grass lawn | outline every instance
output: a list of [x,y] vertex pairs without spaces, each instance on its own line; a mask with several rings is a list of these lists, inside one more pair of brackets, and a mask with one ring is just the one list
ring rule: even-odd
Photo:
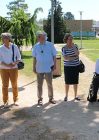
[[[22,54],[22,58],[25,64],[25,68],[24,69],[20,71],[20,73],[24,73],[26,76],[31,77],[31,74],[33,77],[37,76],[33,73],[32,69],[33,70],[32,66],[33,68],[33,59],[31,53],[31,51],[23,51]],[[61,56],[61,69],[63,72],[63,59]],[[58,52],[58,55],[61,55],[61,52]]]
[[[84,48],[80,50],[80,51],[93,61],[96,61],[97,58],[99,58],[99,39],[94,39],[92,40],[82,40],[82,47]],[[74,40],[74,43],[77,44],[80,49],[80,47],[81,41],[79,40]],[[61,48],[63,45],[60,45]]]
[[96,62],[96,59],[99,58],[99,50],[82,50],[81,52],[87,56],[89,58],[91,58],[89,59],[95,62]]
[[[99,59],[99,49],[98,51],[99,47],[99,40],[82,40],[82,43],[83,49],[81,50],[80,51],[93,61],[95,62],[98,57]],[[21,72],[25,74],[25,75],[31,77],[31,74],[34,78],[35,75],[32,70],[33,68],[32,69],[33,65],[33,59],[31,53],[31,51],[24,51],[23,54],[23,58],[22,56],[24,63],[25,61],[25,68],[19,72]],[[63,73],[63,60],[61,52],[58,52],[58,55],[61,55],[61,69]],[[80,40],[74,40],[74,41],[78,46],[80,49]]]
[[[92,40],[82,40],[82,47],[85,49],[99,49],[99,39],[96,40],[96,39]],[[80,46],[81,41],[79,40],[74,40],[75,43],[78,44],[79,48]]]
[[[96,40],[82,40],[82,45],[83,49],[80,51],[84,54],[93,61],[95,62],[98,57],[99,59],[99,40],[98,39]],[[80,40],[75,40],[75,43],[79,44],[77,45],[80,46]]]
[[22,54],[22,58],[25,64],[25,68],[19,72],[26,74],[24,75],[28,76],[35,76],[35,74],[33,72],[33,60],[32,56],[31,51],[23,51]]

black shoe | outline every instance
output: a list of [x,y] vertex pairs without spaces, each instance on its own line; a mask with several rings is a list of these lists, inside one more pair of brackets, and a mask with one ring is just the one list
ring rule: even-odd
[[38,100],[38,105],[42,105],[41,106],[43,105],[42,100],[42,98]]
[[99,99],[97,99],[97,102],[99,102]]
[[75,100],[79,101],[82,100],[78,97],[76,97]]
[[65,96],[64,101],[67,101],[67,97],[66,98]]
[[56,101],[54,99],[50,99],[49,102],[49,103],[54,104],[56,104]]

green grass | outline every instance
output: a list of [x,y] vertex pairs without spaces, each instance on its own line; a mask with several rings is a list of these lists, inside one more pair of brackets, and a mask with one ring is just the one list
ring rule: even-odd
[[[99,39],[95,40],[82,40],[82,44],[83,50],[82,48],[81,52],[86,55],[89,59],[95,62],[98,57],[99,59]],[[79,44],[77,45],[80,46],[80,40],[75,40],[75,43]],[[79,46],[79,48],[80,48],[80,47]]]
[[[23,51],[22,54],[22,58],[25,64],[25,68],[19,72],[22,73],[29,77],[32,77],[30,76],[35,77],[35,75],[32,70],[33,70],[33,59],[31,53],[31,51]],[[61,52],[57,52],[59,53],[57,54],[61,56],[61,70],[63,73],[63,60]]]
[[[84,48],[80,51],[84,54],[93,61],[95,62],[98,57],[99,59],[99,39],[95,39],[91,40],[82,40],[82,48]],[[81,42],[80,40],[74,40],[74,43],[78,45],[79,49],[81,46],[81,44],[80,46]],[[59,46],[61,47],[64,45]]]
[[[96,40],[82,40],[82,47],[85,49],[99,49],[99,40],[97,39],[98,40],[94,39]],[[79,48],[80,48],[81,41],[79,40],[74,40],[75,43],[78,44]]]
[[[99,47],[99,41],[98,39],[96,40],[82,40],[82,43],[83,49],[80,51],[93,61],[95,62],[98,57],[99,59],[99,49],[98,51]],[[35,75],[32,70],[33,70],[32,66],[33,68],[33,60],[31,51],[24,51],[23,54],[23,58],[22,56],[24,63],[25,61],[25,68],[19,72],[26,74],[25,75],[30,77],[32,76],[32,77],[34,76],[35,78]],[[63,73],[63,58],[61,52],[58,52],[58,55],[61,55],[61,70]],[[80,49],[80,40],[74,40],[74,44],[75,42],[79,47]],[[60,46],[61,47],[64,45]]]
[[98,51],[96,50],[85,50],[87,51],[82,51],[82,53],[86,55],[89,59],[95,62],[96,62],[96,59],[99,58],[99,49]]
[[25,64],[25,68],[19,72],[26,74],[24,75],[28,76],[35,76],[35,74],[33,72],[33,60],[31,51],[23,51],[22,54],[22,58]]

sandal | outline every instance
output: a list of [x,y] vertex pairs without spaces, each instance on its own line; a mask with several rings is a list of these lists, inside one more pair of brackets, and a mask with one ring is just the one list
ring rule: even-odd
[[52,104],[56,104],[56,101],[53,99],[51,99],[48,101]]
[[80,101],[81,99],[79,97],[75,97],[75,100]]
[[42,105],[41,106],[43,105],[42,100],[42,98],[38,100],[38,105]]
[[67,101],[67,97],[66,98],[65,96],[64,101]]

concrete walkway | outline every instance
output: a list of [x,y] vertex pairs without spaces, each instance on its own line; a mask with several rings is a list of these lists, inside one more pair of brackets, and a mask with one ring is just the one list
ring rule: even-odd
[[[53,80],[54,91],[55,99],[58,103],[56,105],[52,105],[48,103],[47,89],[46,82],[44,82],[44,88],[43,95],[44,99],[43,101],[44,105],[41,107],[37,107],[37,100],[36,79],[31,78],[31,79],[22,75],[19,75],[19,106],[13,106],[12,95],[11,88],[9,88],[9,108],[3,109],[2,108],[2,95],[0,94],[0,106],[1,104],[0,111],[0,140],[99,140],[99,103],[89,104],[86,99],[88,92],[89,86],[93,75],[94,69],[94,63],[92,62],[87,58],[83,55],[80,56],[85,65],[86,65],[86,72],[82,74],[80,74],[80,81],[78,93],[82,100],[79,102],[73,101],[74,95],[73,91],[72,86],[69,93],[69,99],[68,103],[63,101],[65,95],[64,88],[64,79],[63,75]],[[0,83],[0,92],[1,94],[1,81]]]

